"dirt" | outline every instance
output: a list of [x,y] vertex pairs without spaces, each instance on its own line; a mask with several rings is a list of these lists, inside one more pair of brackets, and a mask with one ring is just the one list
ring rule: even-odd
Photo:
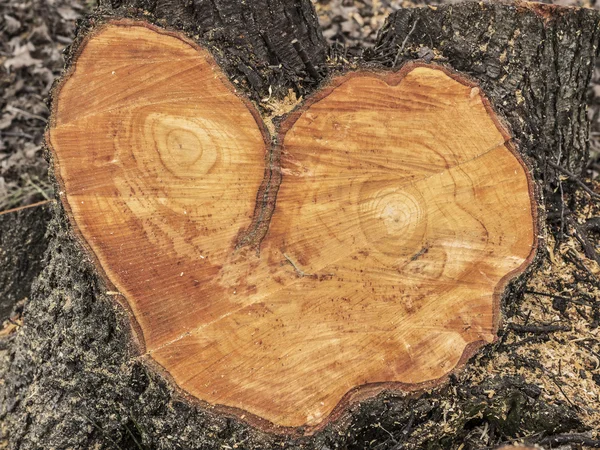
[[[483,381],[493,374],[501,374],[505,376],[522,376],[526,382],[539,387],[542,400],[548,403],[565,405],[577,413],[588,430],[587,436],[592,439],[600,440],[600,266],[598,262],[587,257],[584,249],[577,237],[577,228],[590,230],[597,252],[598,234],[597,219],[600,215],[600,204],[590,202],[590,196],[581,192],[563,197],[564,204],[569,205],[576,213],[561,216],[559,211],[550,209],[548,216],[549,229],[545,239],[545,256],[540,267],[528,281],[523,298],[506,312],[505,328],[496,350],[498,357],[481,364],[475,364],[470,372],[474,378]],[[487,427],[484,423],[473,431],[474,436],[480,432],[481,439],[490,443],[492,438],[486,435]],[[526,435],[522,441],[530,441]],[[495,392],[490,392],[491,399]]]

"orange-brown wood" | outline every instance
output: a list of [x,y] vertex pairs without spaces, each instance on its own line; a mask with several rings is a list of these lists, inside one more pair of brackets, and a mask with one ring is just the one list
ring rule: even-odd
[[147,358],[158,363],[177,385],[196,399],[278,427],[320,426],[339,414],[347,403],[387,388],[419,389],[445,377],[480,346],[495,340],[499,317],[499,301],[508,281],[525,269],[536,247],[536,217],[530,175],[477,87],[437,66],[411,65],[396,73],[357,72],[337,78],[284,120],[273,146],[255,108],[238,96],[205,50],[179,36],[140,23],[116,22],[100,27],[82,46],[75,64],[56,92],[48,142],[53,152],[63,199],[76,229],[95,257],[102,272],[131,311]]

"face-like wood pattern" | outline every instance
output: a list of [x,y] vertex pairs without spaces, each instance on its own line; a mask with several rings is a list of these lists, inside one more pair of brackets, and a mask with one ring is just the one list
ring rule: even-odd
[[501,295],[509,279],[523,271],[535,248],[535,213],[528,173],[477,88],[436,66],[411,66],[390,75],[358,72],[337,79],[284,121],[273,146],[258,115],[220,73],[207,52],[181,37],[139,24],[119,21],[102,27],[83,44],[75,65],[57,91],[48,141],[53,152],[63,200],[79,233],[94,254],[104,274],[130,308],[148,357],[160,364],[178,386],[196,398],[286,427],[322,425],[338,405],[386,387],[416,388],[444,377],[478,347],[495,339]]

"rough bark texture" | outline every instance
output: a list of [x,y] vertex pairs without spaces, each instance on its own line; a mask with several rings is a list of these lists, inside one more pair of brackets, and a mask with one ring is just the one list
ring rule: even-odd
[[45,234],[45,225],[50,219],[51,211],[49,205],[34,206],[0,214],[0,323],[8,318],[16,303],[29,297],[33,280],[38,276],[42,269],[43,257],[48,244]]
[[[354,448],[455,448],[467,441],[467,449],[484,445],[471,436],[481,423],[491,424],[495,444],[527,436],[530,442],[542,442],[547,435],[588,430],[579,408],[570,402],[549,400],[543,389],[531,382],[534,364],[517,354],[518,345],[503,342],[487,348],[461,374],[439,389],[416,397],[386,392],[351,409],[351,415],[310,437],[290,438],[266,434],[242,422],[191,404],[176,393],[164,379],[141,363],[132,347],[127,317],[108,294],[74,236],[59,203],[49,229],[51,237],[46,265],[25,308],[23,327],[0,340],[0,442],[13,449],[64,448],[178,449],[217,448]],[[587,154],[587,127],[583,99],[597,50],[599,16],[591,11],[561,10],[549,13],[505,5],[462,4],[435,9],[401,10],[392,16],[368,62],[389,66],[398,65],[405,59],[438,59],[478,80],[496,109],[507,118],[522,150],[530,156],[540,155],[580,172]],[[271,83],[283,94],[289,86],[305,94],[314,84],[299,56],[292,54],[290,24],[297,20],[307,25],[300,40],[314,66],[324,63],[324,48],[309,2],[223,2],[124,2],[116,12],[134,17],[131,6],[147,7],[157,18],[167,17],[170,23],[201,35],[218,51],[218,62],[258,100]],[[271,68],[269,45],[255,33],[236,43],[242,29],[249,24],[260,32],[264,23],[283,69]],[[505,313],[512,314],[520,308],[522,282],[504,298]],[[118,7],[118,1],[102,1],[103,8]],[[287,19],[290,5],[302,14]],[[282,35],[284,44],[273,44]],[[82,26],[82,32],[97,18]],[[285,16],[285,22],[272,22]]]
[[598,12],[594,10],[561,8],[550,5],[527,3],[520,5],[473,3],[468,4],[402,9],[392,14],[380,33],[375,49],[367,56],[367,60],[390,67],[399,65],[408,59],[423,59],[445,63],[477,80],[488,95],[494,99],[494,105],[507,119],[522,151],[526,154],[540,159],[543,167],[547,159],[577,174],[581,173],[588,160],[588,141],[589,125],[585,95],[593,72],[600,31]]
[[[302,56],[307,58],[317,69],[325,64],[326,44],[319,27],[315,11],[309,0],[255,0],[243,2],[222,0],[100,0],[98,14],[111,14],[154,21],[158,24],[180,30],[198,39],[210,47],[221,66],[236,84],[236,80],[246,87],[251,97],[256,100],[269,95],[269,90],[286,94],[290,87],[304,94],[307,87],[315,86],[318,81],[310,77]],[[292,42],[297,39],[296,49]]]

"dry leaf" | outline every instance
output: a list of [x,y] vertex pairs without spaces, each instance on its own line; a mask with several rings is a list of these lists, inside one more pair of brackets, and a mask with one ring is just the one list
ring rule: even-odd
[[33,58],[30,53],[31,51],[35,50],[35,45],[28,43],[24,45],[16,44],[12,57],[6,60],[3,65],[7,70],[15,69],[19,69],[25,67],[41,65],[42,61],[38,59]]

